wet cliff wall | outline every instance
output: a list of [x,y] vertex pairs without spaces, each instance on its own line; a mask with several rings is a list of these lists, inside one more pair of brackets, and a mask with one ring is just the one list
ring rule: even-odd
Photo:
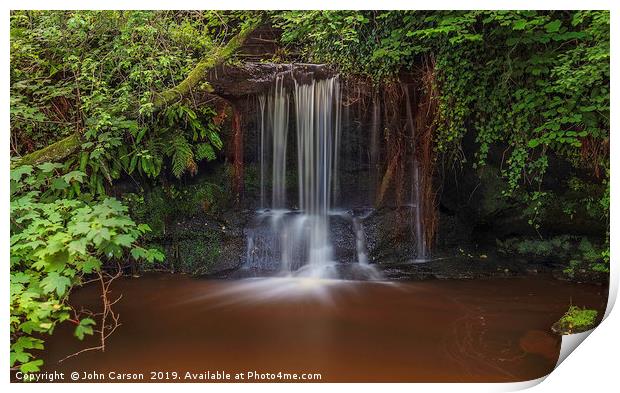
[[[247,53],[247,61],[217,68],[212,77],[214,89],[231,103],[222,126],[223,138],[226,142],[217,162],[202,166],[197,176],[177,180],[170,178],[162,184],[147,186],[144,199],[153,206],[144,210],[154,217],[144,217],[162,223],[151,240],[163,246],[169,257],[167,267],[196,274],[233,271],[241,265],[246,255],[245,233],[260,200],[259,165],[260,112],[259,95],[269,92],[277,75],[287,75],[284,82],[289,86],[306,78],[325,78],[337,74],[336,70],[324,65],[267,63],[263,61],[277,52],[277,45],[263,51],[265,42],[273,39],[260,32],[257,39],[248,41],[255,47]],[[338,192],[338,206],[362,216],[371,263],[401,263],[410,260],[415,248],[414,208],[415,158],[422,158],[418,147],[426,143],[434,144],[430,119],[420,122],[421,115],[428,112],[428,102],[423,99],[427,93],[419,72],[402,75],[398,82],[378,85],[358,76],[342,76],[342,132]],[[472,166],[477,145],[471,130],[462,143],[463,159],[457,163],[436,154],[421,172],[429,179],[425,201],[434,213],[429,247],[436,258],[469,255],[497,255],[501,257],[516,257],[563,265],[580,252],[584,238],[593,243],[604,241],[606,224],[590,218],[581,210],[568,217],[559,203],[544,211],[539,229],[531,226],[522,206],[501,196],[505,185],[501,175],[505,146],[492,146],[487,165],[481,168]],[[551,159],[547,186],[561,195],[567,192],[565,178],[588,175],[571,173],[570,165],[556,157]],[[292,200],[296,200],[295,139],[289,138],[286,186]],[[334,222],[341,245],[337,247],[344,260],[354,239],[351,228]],[[427,125],[431,133],[422,141],[412,132]],[[293,120],[289,126],[292,133],[296,126]],[[238,124],[233,128],[235,116]]]

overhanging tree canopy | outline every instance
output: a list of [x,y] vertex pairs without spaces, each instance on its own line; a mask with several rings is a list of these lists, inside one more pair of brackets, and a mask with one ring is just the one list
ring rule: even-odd
[[[239,33],[229,40],[227,44],[217,48],[202,59],[182,82],[173,87],[166,90],[156,96],[152,104],[152,113],[156,113],[168,106],[182,101],[192,92],[213,94],[214,90],[208,82],[209,71],[221,65],[231,57],[243,44],[247,38],[256,28],[261,23],[260,19],[253,19],[240,28]],[[48,146],[21,157],[17,162],[18,165],[31,165],[51,161],[62,161],[76,151],[82,143],[82,137],[78,131]]]

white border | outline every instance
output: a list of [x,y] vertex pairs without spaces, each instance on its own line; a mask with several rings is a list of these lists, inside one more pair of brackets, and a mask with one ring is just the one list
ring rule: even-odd
[[[616,53],[617,30],[615,13],[620,2],[595,0],[585,1],[564,0],[536,1],[529,0],[515,1],[480,0],[476,1],[439,0],[427,1],[401,1],[389,0],[360,2],[351,0],[287,1],[263,0],[259,2],[255,1],[228,0],[219,2],[209,1],[187,1],[137,0],[129,1],[109,0],[104,2],[81,0],[44,1],[23,0],[3,2],[4,11],[0,24],[4,37],[1,44],[4,68],[2,72],[2,107],[0,112],[5,154],[0,157],[2,168],[9,168],[9,102],[9,18],[8,13],[10,9],[258,9],[372,9],[602,9],[612,9],[612,54]],[[612,257],[610,295],[605,320],[594,331],[578,336],[565,338],[564,341],[574,341],[589,335],[586,345],[582,345],[546,378],[521,383],[495,384],[381,384],[380,389],[388,388],[398,391],[457,391],[461,392],[502,391],[513,391],[535,386],[535,392],[577,391],[607,390],[617,382],[617,353],[620,349],[617,333],[620,329],[620,318],[617,311],[609,315],[617,297],[619,270],[617,261]],[[314,391],[318,389],[376,390],[379,386],[368,384],[334,384],[317,386],[313,384],[255,384],[250,386],[243,384],[185,384],[172,387],[164,384],[150,384],[147,389],[158,392],[167,392],[170,388],[196,391],[215,390],[230,392],[249,388],[260,391]],[[9,389],[32,391],[48,390],[65,392],[69,389],[85,389],[89,392],[108,391],[112,389],[141,389],[147,386],[99,384],[48,384],[41,386],[34,384],[4,386]],[[0,174],[5,190],[2,194],[2,205],[6,208],[0,210],[3,224],[0,244],[4,254],[4,265],[6,270],[9,254],[8,170],[4,169]],[[611,238],[611,256],[620,255],[620,243],[617,239],[620,210],[614,207],[613,201],[619,202],[618,189],[620,182],[617,175],[612,177]],[[0,325],[5,343],[9,343],[8,320],[8,279],[4,273],[0,282],[2,319]],[[0,370],[3,385],[9,385],[8,355],[5,351],[5,356],[0,357]],[[613,94],[616,90],[617,56],[612,56],[612,102],[614,102]],[[620,153],[611,154],[612,174],[620,173]],[[618,111],[612,111],[611,118],[612,127],[618,123]],[[610,149],[614,151],[612,138]],[[563,352],[567,348],[563,343]]]

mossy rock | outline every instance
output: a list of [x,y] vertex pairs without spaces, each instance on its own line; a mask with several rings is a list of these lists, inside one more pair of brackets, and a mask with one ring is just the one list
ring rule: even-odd
[[371,263],[372,262],[386,263],[391,262],[400,263],[405,262],[413,257],[415,244],[413,239],[412,226],[412,209],[407,207],[395,208],[385,207],[374,211],[369,216],[361,221],[365,229],[367,247]]
[[245,253],[245,243],[242,237],[230,237],[217,232],[213,233],[195,233],[191,236],[175,237],[167,237],[161,241],[166,255],[166,259],[162,266],[175,272],[180,272],[195,275],[216,275],[221,273],[235,270],[241,267]]
[[552,331],[558,334],[566,335],[584,332],[589,330],[595,327],[598,314],[596,310],[581,308],[574,306],[570,306],[569,310],[564,314],[560,320],[553,324]]

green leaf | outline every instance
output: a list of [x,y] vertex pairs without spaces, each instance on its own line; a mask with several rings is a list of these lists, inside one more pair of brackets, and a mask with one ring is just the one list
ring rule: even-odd
[[38,359],[22,364],[20,367],[20,371],[24,373],[28,373],[39,372],[40,370],[40,366],[44,365],[43,364],[43,360]]
[[209,140],[214,147],[219,150],[223,147],[223,142],[220,137],[219,134],[211,130],[208,134]]
[[195,165],[193,152],[191,146],[182,134],[174,136],[168,149],[169,154],[172,155],[172,172],[176,178],[180,178],[183,173],[189,168]]
[[516,30],[522,30],[526,27],[527,23],[527,21],[523,19],[518,19],[520,20],[515,21],[513,25],[513,29]]
[[96,246],[100,246],[103,242],[104,240],[108,242],[111,238],[111,234],[108,228],[105,227],[98,230],[92,232],[93,234],[93,238],[92,236],[93,241]]
[[70,182],[74,180],[82,184],[83,180],[83,179],[86,175],[84,172],[80,171],[73,171],[64,175],[63,178],[67,183],[72,183]]
[[208,143],[200,143],[196,148],[196,159],[198,160],[207,159],[207,161],[211,161],[215,159],[216,157],[215,151],[213,150],[212,146]]
[[41,170],[42,172],[47,173],[51,172],[55,169],[58,169],[63,167],[63,165],[58,163],[55,163],[47,162],[37,166],[37,168]]
[[120,246],[126,247],[130,247],[135,240],[135,236],[134,236],[127,234],[119,234],[121,235],[116,235],[112,240],[113,243],[115,243]]
[[71,241],[68,245],[68,250],[74,254],[82,254],[80,255],[86,254],[86,250],[87,244],[88,242],[86,238],[79,238],[81,239]]
[[30,276],[27,274],[23,272],[17,272],[15,273],[11,273],[10,278],[11,283],[28,283],[30,280]]
[[90,325],[95,325],[96,323],[93,319],[89,318],[85,318],[79,321],[81,322],[76,326],[74,333],[74,334],[79,340],[83,340],[85,334],[92,335],[93,333],[93,327]]
[[131,256],[136,260],[138,260],[142,258],[145,258],[146,254],[146,250],[144,248],[140,247],[134,247],[130,252]]
[[63,190],[68,188],[70,186],[69,185],[65,180],[64,178],[56,178],[52,181],[51,186],[51,188],[54,190]]
[[90,257],[80,264],[77,267],[82,270],[82,272],[89,274],[100,269],[102,262],[96,258],[92,257]]
[[55,291],[60,297],[65,293],[67,288],[71,286],[71,282],[69,278],[62,276],[57,272],[50,272],[41,282],[41,283],[45,293],[50,293]]
[[164,261],[165,257],[164,253],[157,249],[148,249],[147,252],[147,261],[153,263],[151,262],[157,261],[161,262]]
[[47,261],[46,271],[55,271],[59,272],[63,270],[68,261],[69,255],[68,250],[64,249],[60,251],[50,255],[46,256],[45,260]]
[[85,171],[87,167],[88,162],[89,154],[88,152],[82,152],[80,155],[80,163],[79,168],[81,171]]
[[11,351],[10,356],[10,366],[13,367],[16,362],[21,363],[26,363],[32,356],[30,353],[21,351],[17,352]]
[[550,22],[545,25],[545,30],[546,28],[547,33],[553,33],[557,32],[560,28],[562,24],[563,23],[559,20],[555,20],[551,22]]
[[10,176],[11,180],[17,181],[21,180],[21,179],[24,174],[29,175],[32,173],[33,167],[29,165],[23,165],[11,170],[10,172]]
[[43,349],[43,341],[33,337],[23,336],[19,337],[15,343],[11,345],[11,350],[19,352],[25,349]]

